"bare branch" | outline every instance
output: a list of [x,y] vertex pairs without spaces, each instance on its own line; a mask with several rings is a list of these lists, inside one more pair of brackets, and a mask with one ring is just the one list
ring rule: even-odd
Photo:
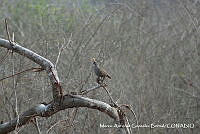
[[[14,119],[8,122],[1,124],[0,125],[0,132],[1,134],[10,132],[14,130],[18,127],[20,127],[28,123],[33,118],[37,116],[44,117],[48,117],[62,110],[70,108],[74,108],[85,107],[98,110],[106,114],[110,117],[114,119],[116,122],[121,124],[122,125],[127,125],[124,123],[126,123],[124,114],[120,114],[122,113],[119,107],[109,105],[109,104],[96,100],[84,97],[77,95],[72,95],[68,94],[64,96],[62,94],[62,87],[61,87],[55,66],[47,59],[37,54],[32,51],[21,46],[14,42],[10,42],[6,40],[0,38],[0,47],[3,47],[12,50],[12,51],[17,53],[28,58],[41,66],[42,69],[46,70],[47,73],[50,79],[50,81],[52,85],[52,89],[54,100],[53,100],[48,104],[41,104],[34,107],[21,114],[20,114]],[[95,89],[100,87],[96,87],[92,89]],[[112,98],[113,103],[115,104]],[[122,130],[120,129],[120,131],[124,131]]]
[[7,19],[5,19],[5,26],[7,34],[8,39],[10,43],[11,45],[12,43],[10,37],[10,33],[9,32]]
[[0,80],[1,81],[15,76],[20,74],[33,70],[31,71],[38,72],[44,70],[41,68],[30,68],[25,70],[24,70],[20,72],[18,72],[9,76],[5,77],[1,79]]
[[60,56],[62,52],[71,42],[72,34],[71,34],[68,40],[68,42],[64,47],[64,43],[59,50],[59,51],[56,62],[55,67],[57,66]]
[[92,91],[101,87],[103,87],[104,91],[105,90],[113,104],[114,104],[115,107],[119,107],[112,97],[109,91],[107,90],[106,85],[97,85],[97,86],[84,90],[81,92],[82,95],[86,94],[91,91]]
[[28,49],[27,49],[16,43],[12,42],[11,43],[7,40],[1,39],[0,37],[0,47],[3,47],[12,50],[12,51],[17,53],[28,58],[34,62],[38,64],[44,69],[45,69],[50,79],[52,85],[53,95],[54,99],[59,97],[62,93],[60,93],[61,85],[60,87],[60,82],[58,76],[57,71],[54,65],[47,59],[43,57]]
[[35,126],[37,130],[38,134],[42,134],[41,133],[38,122],[37,118],[33,118],[33,123]]
[[107,93],[115,107],[118,107],[118,104],[115,102],[110,93],[104,85],[103,87]]
[[[106,114],[112,118],[117,122],[119,122],[119,117],[117,109],[114,108],[110,106],[110,105],[100,101],[88,98],[83,97],[76,95],[65,95],[64,98],[62,105],[58,105],[53,101],[46,105],[44,104],[40,104],[34,107],[19,115],[19,119],[18,126],[19,127],[28,123],[32,118],[37,116],[44,117],[48,117],[62,110],[70,108],[79,107],[85,107],[95,109],[100,111]],[[18,120],[17,116],[16,118],[8,122],[6,122],[2,124],[0,124],[0,132],[1,134],[10,132],[14,130],[17,124],[17,118]]]
[[89,93],[89,92],[99,88],[101,87],[101,85],[97,85],[97,86],[91,88],[81,91],[82,96],[83,95]]

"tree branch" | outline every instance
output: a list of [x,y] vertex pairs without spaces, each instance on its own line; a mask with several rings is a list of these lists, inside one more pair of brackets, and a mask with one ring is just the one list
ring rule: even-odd
[[60,82],[58,76],[57,71],[53,63],[52,63],[47,59],[43,57],[28,49],[27,49],[16,43],[12,42],[11,43],[7,40],[1,39],[0,37],[0,47],[2,47],[12,50],[12,51],[17,53],[28,58],[34,62],[38,64],[44,69],[45,69],[50,79],[52,85],[53,95],[54,99],[59,97],[62,93],[61,94],[59,89],[61,88],[60,86]]
[[10,132],[14,130],[17,124],[19,128],[21,126],[22,126],[28,123],[33,118],[37,116],[42,117],[48,117],[62,110],[70,108],[83,107],[85,107],[98,110],[106,114],[112,118],[117,122],[119,122],[119,117],[117,109],[116,109],[112,107],[108,104],[100,101],[88,98],[83,97],[78,95],[65,95],[64,98],[62,105],[58,105],[53,101],[48,104],[40,104],[34,107],[19,115],[19,118],[17,117],[14,119],[8,122],[6,122],[2,124],[0,124],[0,134],[2,134]]
[[[49,78],[52,85],[52,89],[53,95],[54,100],[47,104],[46,103],[40,104],[32,108],[21,114],[17,117],[10,121],[2,124],[0,124],[0,134],[2,134],[10,132],[16,129],[16,126],[20,127],[30,122],[32,118],[37,117],[35,116],[44,117],[48,117],[62,110],[69,109],[67,108],[72,108],[85,107],[98,110],[106,114],[110,117],[112,118],[118,123],[123,126],[127,125],[125,120],[125,116],[120,108],[121,107],[114,107],[108,104],[101,101],[96,100],[84,97],[77,95],[72,95],[68,94],[64,96],[62,94],[61,88],[56,68],[55,67],[49,60],[37,54],[30,50],[25,48],[14,42],[10,42],[6,40],[0,38],[0,47],[3,47],[12,50],[12,51],[17,53],[28,58],[34,62],[40,65],[47,73]],[[130,133],[127,128],[123,129],[120,129],[120,131],[128,133]],[[91,88],[93,89],[100,88],[98,87],[94,87],[96,88]],[[59,100],[61,99],[62,101]]]

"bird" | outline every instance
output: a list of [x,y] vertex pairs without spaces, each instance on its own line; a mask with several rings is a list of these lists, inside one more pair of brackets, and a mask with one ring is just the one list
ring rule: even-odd
[[97,76],[97,82],[98,84],[102,84],[104,80],[106,77],[110,79],[111,79],[111,77],[104,69],[99,67],[97,63],[95,58],[92,58],[93,65],[93,69],[95,73]]

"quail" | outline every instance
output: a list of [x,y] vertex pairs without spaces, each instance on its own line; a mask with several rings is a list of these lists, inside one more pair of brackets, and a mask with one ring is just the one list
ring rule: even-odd
[[98,84],[102,84],[105,78],[108,77],[110,80],[111,78],[111,76],[103,69],[99,67],[95,59],[96,58],[92,58],[93,66],[94,71],[97,76],[97,82]]

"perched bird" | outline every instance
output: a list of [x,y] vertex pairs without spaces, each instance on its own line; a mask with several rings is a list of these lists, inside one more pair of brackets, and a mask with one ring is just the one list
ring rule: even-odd
[[96,61],[95,58],[92,58],[93,66],[94,71],[97,76],[97,82],[98,84],[102,84],[105,78],[108,77],[110,80],[111,78],[111,76],[103,69],[98,66]]

